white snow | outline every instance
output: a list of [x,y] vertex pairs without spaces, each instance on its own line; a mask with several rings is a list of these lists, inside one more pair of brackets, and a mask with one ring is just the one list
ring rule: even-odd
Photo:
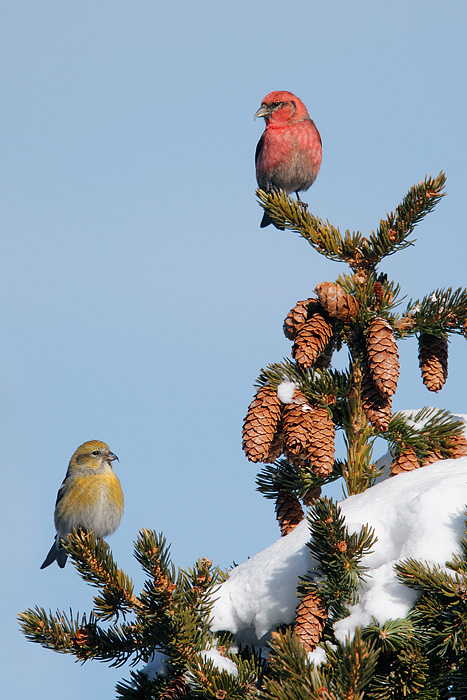
[[209,649],[201,651],[201,655],[205,661],[210,659],[213,663],[214,667],[221,671],[224,670],[236,677],[238,676],[238,670],[236,664],[230,659],[222,655],[220,651],[214,648]]
[[254,644],[279,624],[292,622],[298,600],[296,592],[298,577],[306,572],[311,564],[311,556],[305,544],[309,539],[307,522],[303,521],[292,532],[231,571],[228,579],[215,594],[216,599],[212,613],[214,618],[212,626],[213,631],[226,630],[240,636],[239,642],[245,644]]
[[[373,616],[379,622],[407,616],[418,594],[395,579],[394,564],[412,558],[443,567],[460,549],[467,506],[467,456],[454,460],[439,461],[414,471],[389,478],[390,455],[386,454],[376,464],[383,470],[378,482],[364,493],[349,497],[339,503],[350,533],[358,531],[365,523],[374,529],[377,540],[370,552],[363,557],[362,564],[367,567],[366,579],[361,588],[359,602],[349,610],[351,615],[335,624],[336,638],[342,641],[353,635],[357,626],[370,624]],[[291,532],[231,571],[228,578],[214,594],[211,631],[231,631],[235,637],[232,652],[241,644],[265,645],[276,626],[293,622],[298,601],[296,590],[299,577],[306,575],[315,564],[306,544],[311,539],[306,518]],[[239,673],[236,664],[221,654],[212,639],[213,646],[201,652],[203,658],[212,660],[214,666],[235,676]],[[167,673],[167,657],[157,651],[144,670],[150,678]],[[325,650],[318,648],[308,655],[317,665],[326,661]],[[284,397],[292,397],[295,384],[285,381],[280,387]],[[431,416],[428,412],[414,427],[420,428]],[[467,416],[455,416],[466,421]]]
[[327,656],[325,650],[318,645],[314,650],[308,653],[308,660],[316,666],[320,665],[327,662]]
[[[409,557],[444,566],[460,548],[467,503],[467,456],[458,459],[440,461],[411,472],[382,480],[363,493],[339,502],[350,532],[358,531],[364,523],[372,526],[378,539],[371,552],[363,558],[362,564],[368,568],[367,579],[360,592],[360,602],[352,608],[350,616],[335,625],[336,637],[341,640],[355,631],[356,626],[369,624],[373,615],[381,624],[390,618],[405,617],[416,599],[416,593],[397,581],[394,572],[394,564]],[[306,545],[309,540],[309,524],[305,519],[291,532],[231,571],[228,579],[217,592],[213,610],[212,631],[227,630],[236,635],[236,642],[260,645],[267,640],[269,632],[281,624],[293,622],[297,601],[296,588],[299,577],[305,575],[314,563]]]
[[297,386],[294,382],[285,380],[279,384],[277,388],[277,394],[280,401],[285,404],[291,403],[293,398],[294,393]]

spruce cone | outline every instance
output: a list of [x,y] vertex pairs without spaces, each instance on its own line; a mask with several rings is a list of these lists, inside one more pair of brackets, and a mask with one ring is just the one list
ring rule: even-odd
[[268,463],[272,463],[281,456],[284,450],[284,435],[281,423],[279,424],[277,430],[270,447],[269,452],[264,462]]
[[295,337],[295,342],[292,348],[292,356],[300,367],[304,369],[311,367],[318,357],[325,349],[332,337],[333,332],[333,328],[325,313],[315,312],[309,320],[302,324]]
[[331,364],[334,351],[335,347],[335,339],[331,337],[331,341],[327,345],[323,351],[316,360],[314,365],[316,368],[324,370],[329,368]]
[[253,462],[258,462],[267,460],[280,419],[281,407],[281,403],[277,395],[277,392],[268,385],[264,385],[258,389],[255,397],[251,403],[244,421],[243,430],[243,448],[248,459]]
[[331,317],[345,322],[353,318],[357,315],[360,305],[355,297],[345,292],[341,286],[336,283],[323,282],[315,288],[320,304],[328,313]]
[[467,438],[463,435],[453,435],[450,441],[450,445],[449,456],[454,459],[458,458],[462,456],[467,455]]
[[313,651],[320,642],[327,616],[326,610],[317,593],[313,591],[308,591],[302,598],[299,604],[296,612],[294,630],[295,634],[299,637],[308,652]]
[[424,458],[422,462],[422,467],[429,465],[437,461],[443,460],[444,458],[441,453],[436,450],[428,453]]
[[181,678],[174,680],[168,685],[163,693],[159,696],[161,700],[178,700],[185,697],[189,695],[190,689],[186,682]]
[[416,469],[420,468],[420,464],[417,458],[415,451],[413,447],[406,447],[394,460],[391,466],[391,476],[394,476],[402,472],[407,472]]
[[288,462],[299,469],[303,469],[308,470],[310,466],[308,457],[306,451],[299,452],[295,454],[286,450],[283,451]]
[[421,333],[419,337],[419,365],[421,370],[423,382],[429,391],[438,392],[444,385],[446,381],[448,373],[448,343],[446,339],[435,336],[429,334]]
[[374,428],[384,433],[388,428],[391,417],[391,398],[387,396],[383,396],[374,385],[369,372],[365,372],[362,379],[361,388],[361,395],[362,407],[367,418]]
[[289,312],[283,323],[283,330],[284,334],[289,340],[294,341],[296,334],[301,326],[306,321],[317,311],[322,310],[318,302],[315,298],[310,298],[302,301],[298,301],[294,307]]
[[285,447],[288,454],[297,455],[305,449],[310,439],[311,432],[313,428],[313,421],[311,417],[312,411],[307,402],[306,398],[300,390],[295,389],[292,401],[284,405],[282,411],[282,421],[285,440]]
[[384,289],[382,284],[380,281],[376,281],[374,284],[373,288],[373,292],[375,296],[378,308],[380,306],[383,300],[384,296]]
[[390,398],[395,392],[399,375],[399,361],[397,344],[393,332],[391,325],[384,318],[376,317],[371,322],[368,329],[366,337],[366,345],[369,369],[373,382],[379,393]]
[[280,492],[277,497],[275,509],[277,518],[281,531],[281,536],[284,536],[290,533],[303,519],[304,515],[299,499],[295,494],[287,492]]
[[335,428],[328,411],[325,407],[319,406],[314,406],[312,412],[310,410],[312,427],[311,428],[308,446],[306,450],[306,454],[310,461],[311,470],[318,476],[325,478],[331,473],[334,465],[334,450]]
[[309,489],[303,497],[302,501],[305,506],[308,507],[314,504],[321,494],[321,486],[314,486]]

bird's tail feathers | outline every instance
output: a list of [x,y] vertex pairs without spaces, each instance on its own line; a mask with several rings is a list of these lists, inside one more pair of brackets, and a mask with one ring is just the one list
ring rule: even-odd
[[285,229],[285,225],[272,219],[266,211],[264,211],[263,217],[259,228],[263,228],[271,224],[275,226],[276,228],[280,230],[284,230]]
[[64,567],[67,559],[67,553],[60,542],[57,547],[57,538],[56,538],[46,557],[46,558],[40,568],[43,569],[47,567],[51,564],[56,560],[59,567],[62,568]]

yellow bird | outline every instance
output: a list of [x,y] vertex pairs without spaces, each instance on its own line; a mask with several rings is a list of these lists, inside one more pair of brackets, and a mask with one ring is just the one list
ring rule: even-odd
[[113,469],[112,462],[118,459],[105,442],[91,440],[79,446],[71,458],[65,478],[58,492],[54,515],[55,526],[57,533],[53,544],[40,569],[47,568],[55,559],[59,567],[64,568],[68,554],[61,543],[75,527],[91,531],[98,537],[103,538],[113,533],[119,526],[124,511],[124,499],[120,482]]

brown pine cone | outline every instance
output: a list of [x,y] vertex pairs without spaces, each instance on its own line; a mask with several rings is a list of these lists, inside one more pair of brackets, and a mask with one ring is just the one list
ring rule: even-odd
[[304,515],[299,499],[295,494],[287,492],[280,492],[277,497],[275,509],[277,518],[281,531],[281,536],[284,536],[290,533],[303,519]]
[[310,488],[303,497],[302,501],[305,506],[308,507],[314,504],[321,494],[321,486],[316,486]]
[[297,455],[304,450],[309,441],[313,423],[311,416],[312,411],[307,403],[307,399],[299,389],[295,389],[292,400],[290,403],[284,405],[282,411],[282,420],[285,442],[285,447],[288,454]]
[[311,469],[316,475],[325,478],[331,473],[334,465],[335,435],[335,428],[328,411],[325,407],[316,405],[311,412],[310,410],[312,427],[310,433],[309,442],[305,452],[309,460]]
[[413,447],[406,447],[393,461],[391,467],[391,476],[394,476],[402,472],[407,472],[416,469],[420,468],[420,464],[417,458],[415,451]]
[[324,350],[331,339],[333,334],[333,327],[326,314],[315,312],[309,320],[302,324],[295,337],[295,342],[292,348],[292,356],[300,367],[304,369],[311,367]]
[[335,339],[331,337],[331,341],[327,345],[323,351],[317,358],[314,364],[314,367],[320,369],[326,369],[330,367],[335,347]]
[[374,284],[373,288],[373,292],[375,296],[378,308],[380,306],[383,300],[384,296],[384,289],[382,284],[380,281],[376,281]]
[[310,466],[308,457],[306,451],[298,452],[296,455],[290,452],[285,449],[284,452],[286,458],[288,462],[299,469],[303,469],[307,470]]
[[189,687],[182,678],[174,680],[168,685],[163,693],[159,696],[161,700],[178,700],[187,696],[190,691]]
[[448,374],[448,343],[446,339],[424,333],[421,333],[419,337],[419,365],[421,370],[423,382],[429,391],[436,392],[440,391],[446,381]]
[[369,372],[365,372],[362,379],[361,388],[361,398],[363,410],[368,420],[374,428],[384,433],[388,428],[391,417],[391,398],[387,396],[383,396],[376,388],[370,376]]
[[321,639],[327,616],[326,610],[317,593],[313,591],[308,591],[302,598],[298,606],[295,617],[294,632],[300,639],[308,652],[313,651],[317,646]]
[[328,312],[329,316],[345,322],[353,318],[357,315],[360,305],[355,297],[345,292],[339,284],[335,283],[330,283],[325,281],[315,287],[315,292],[317,293],[319,302],[324,309]]
[[422,467],[429,465],[437,461],[441,460],[445,459],[444,458],[441,453],[435,450],[435,451],[428,453],[424,458],[422,462]]
[[307,321],[316,311],[323,310],[315,298],[310,298],[302,301],[297,301],[296,305],[290,310],[283,324],[283,330],[284,334],[289,340],[294,341],[296,334],[303,323]]
[[467,438],[462,434],[452,436],[450,443],[449,456],[454,459],[458,458],[467,454]]
[[284,435],[281,423],[279,423],[276,434],[275,434],[272,442],[267,456],[264,461],[266,463],[272,463],[281,456],[284,450]]
[[399,375],[399,362],[398,349],[391,325],[384,318],[376,317],[371,322],[368,328],[366,339],[366,346],[368,358],[368,364],[372,380],[375,386],[381,394],[390,397],[395,393]]
[[277,392],[268,385],[265,385],[259,388],[254,398],[249,407],[244,421],[243,430],[243,448],[248,459],[253,462],[259,462],[267,460],[280,419],[281,409],[281,403],[277,395]]

